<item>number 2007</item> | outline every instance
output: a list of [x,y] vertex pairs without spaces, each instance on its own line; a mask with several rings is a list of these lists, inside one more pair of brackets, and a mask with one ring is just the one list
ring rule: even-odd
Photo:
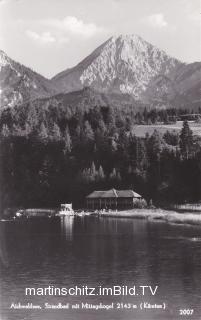
[[193,315],[194,310],[192,309],[180,309],[179,312],[180,315],[184,316],[188,316]]

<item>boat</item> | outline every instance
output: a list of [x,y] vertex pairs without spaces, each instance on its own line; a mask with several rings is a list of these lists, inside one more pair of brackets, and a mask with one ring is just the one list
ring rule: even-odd
[[23,217],[24,211],[22,210],[18,210],[15,214],[14,218],[18,218]]
[[62,204],[60,205],[60,209],[58,213],[57,212],[57,216],[74,216],[75,214],[75,213],[72,207],[72,203],[68,204]]

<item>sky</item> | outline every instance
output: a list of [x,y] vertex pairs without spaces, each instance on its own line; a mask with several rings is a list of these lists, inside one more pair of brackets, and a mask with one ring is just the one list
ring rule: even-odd
[[126,34],[138,34],[147,41],[166,51],[168,54],[185,62],[201,61],[201,0],[0,0],[0,49],[5,51],[11,58],[29,67],[47,77],[50,78],[59,72],[74,66],[88,55],[97,47],[113,35]]

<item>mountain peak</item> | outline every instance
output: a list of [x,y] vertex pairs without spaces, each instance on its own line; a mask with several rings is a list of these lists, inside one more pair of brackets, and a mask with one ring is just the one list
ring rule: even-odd
[[80,89],[86,86],[92,87],[100,91],[106,92],[110,91],[118,93],[126,93],[131,95],[136,99],[141,99],[150,83],[154,79],[159,75],[168,76],[174,68],[181,64],[178,60],[168,56],[165,52],[159,49],[146,41],[136,34],[126,35],[121,34],[113,36],[95,50],[75,67],[67,71],[65,71],[53,78],[53,82],[61,88],[65,92],[67,92]]
[[0,50],[0,97],[0,107],[12,107],[18,104],[20,104],[26,101],[32,100],[38,97],[46,97],[52,95],[56,93],[56,89],[53,88],[51,82],[35,72],[10,58],[8,56],[3,50]]
[[0,49],[0,56],[4,55],[6,53],[4,51]]
[[0,71],[1,69],[1,68],[6,66],[6,65],[10,64],[10,60],[11,60],[3,50],[0,50]]
[[76,91],[76,96],[81,94],[86,100],[93,99],[97,94],[102,97],[102,95],[116,97],[115,103],[120,100],[122,107],[126,100],[132,101],[138,100],[143,103],[147,103],[151,106],[168,105],[169,101],[172,106],[173,101],[182,101],[183,106],[187,99],[191,102],[192,98],[196,101],[199,101],[200,95],[200,63],[196,64],[187,65],[168,55],[163,51],[149,43],[139,36],[135,34],[123,34],[119,35],[114,35],[102,44],[76,66],[66,70],[57,75],[51,80],[46,79],[37,73],[8,57],[4,51],[0,50],[0,107],[9,107],[35,99],[48,97],[58,94],[63,94]]
[[133,42],[144,41],[139,35],[135,34],[121,34],[119,35],[115,35],[111,37],[112,41],[118,41],[116,40],[127,42]]
[[2,50],[0,48],[0,57],[8,57],[6,53]]

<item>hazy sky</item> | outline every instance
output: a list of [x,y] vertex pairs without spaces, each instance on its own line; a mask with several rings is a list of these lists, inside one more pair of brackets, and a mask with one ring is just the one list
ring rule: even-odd
[[76,64],[99,45],[113,35],[120,34],[137,34],[141,36],[149,42],[156,45],[164,50],[171,55],[186,62],[201,61],[201,0],[0,0],[0,48],[6,52],[10,57],[30,67],[45,76],[50,77],[63,70]]

